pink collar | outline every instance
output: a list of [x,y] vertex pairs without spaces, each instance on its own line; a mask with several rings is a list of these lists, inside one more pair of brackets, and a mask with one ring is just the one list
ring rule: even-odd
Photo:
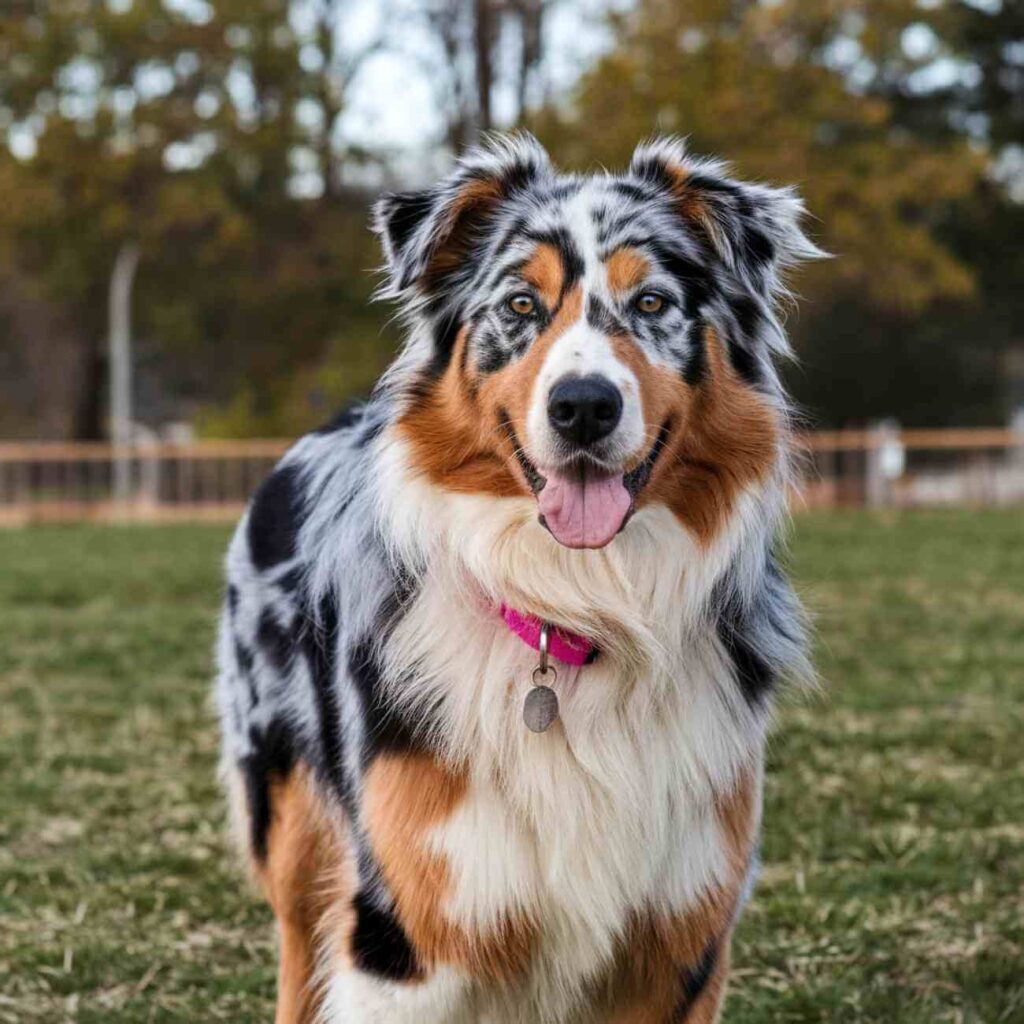
[[[597,652],[593,643],[578,634],[559,628],[551,630],[550,641],[550,653],[552,657],[568,665],[582,666],[591,662]],[[501,613],[509,629],[531,648],[539,651],[542,621],[539,617],[521,613],[502,603]]]

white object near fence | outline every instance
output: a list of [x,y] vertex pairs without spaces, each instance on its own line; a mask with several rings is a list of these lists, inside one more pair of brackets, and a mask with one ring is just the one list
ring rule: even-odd
[[873,508],[892,503],[891,482],[903,476],[906,468],[906,451],[902,442],[898,421],[887,419],[875,424],[869,431],[869,443],[866,453],[866,503]]
[[[52,521],[231,521],[241,514],[250,496],[291,443],[281,440],[170,442],[149,437],[126,448],[107,444],[0,442],[0,526]],[[869,430],[848,430],[807,434],[798,440],[807,454],[796,507],[970,505],[1024,504],[1024,464],[1021,460],[1021,435],[1006,429],[909,430],[898,432],[890,425]],[[127,465],[129,482],[138,481],[139,487],[129,487],[127,501],[117,497],[117,464]]]
[[132,393],[131,314],[131,294],[139,259],[139,248],[133,242],[123,243],[118,253],[111,276],[109,288],[109,371],[110,431],[115,451],[113,471],[113,496],[115,503],[127,508],[131,495]]

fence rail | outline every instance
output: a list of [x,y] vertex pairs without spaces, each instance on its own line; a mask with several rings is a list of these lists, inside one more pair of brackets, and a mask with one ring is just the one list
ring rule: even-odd
[[[288,441],[273,440],[207,441],[186,444],[157,443],[124,448],[104,444],[0,442],[0,525],[20,525],[37,522],[107,521],[229,521],[240,515],[249,496],[288,447]],[[1024,433],[998,429],[903,430],[882,426],[870,429],[809,433],[798,439],[806,456],[802,461],[797,507],[972,505],[1024,504]],[[117,493],[115,468],[120,463],[127,466],[128,494]]]

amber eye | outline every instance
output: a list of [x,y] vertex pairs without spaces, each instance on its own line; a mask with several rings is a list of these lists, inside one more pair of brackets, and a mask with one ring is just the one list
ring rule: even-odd
[[662,296],[652,292],[648,292],[639,296],[635,303],[636,308],[641,312],[647,314],[655,314],[661,311],[665,305],[665,301]]
[[512,311],[518,315],[528,315],[534,312],[535,308],[535,299],[528,293],[517,293],[508,300],[508,306]]

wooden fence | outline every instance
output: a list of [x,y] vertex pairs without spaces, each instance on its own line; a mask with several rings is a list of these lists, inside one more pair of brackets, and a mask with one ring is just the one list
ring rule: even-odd
[[[231,521],[241,513],[249,496],[287,448],[289,442],[274,440],[208,441],[189,444],[155,444],[119,449],[104,444],[0,443],[0,526],[41,522],[108,521]],[[868,430],[811,433],[800,438],[804,454],[796,507],[972,505],[1024,504],[1024,435],[1013,431],[989,429],[898,431],[885,426]]]

